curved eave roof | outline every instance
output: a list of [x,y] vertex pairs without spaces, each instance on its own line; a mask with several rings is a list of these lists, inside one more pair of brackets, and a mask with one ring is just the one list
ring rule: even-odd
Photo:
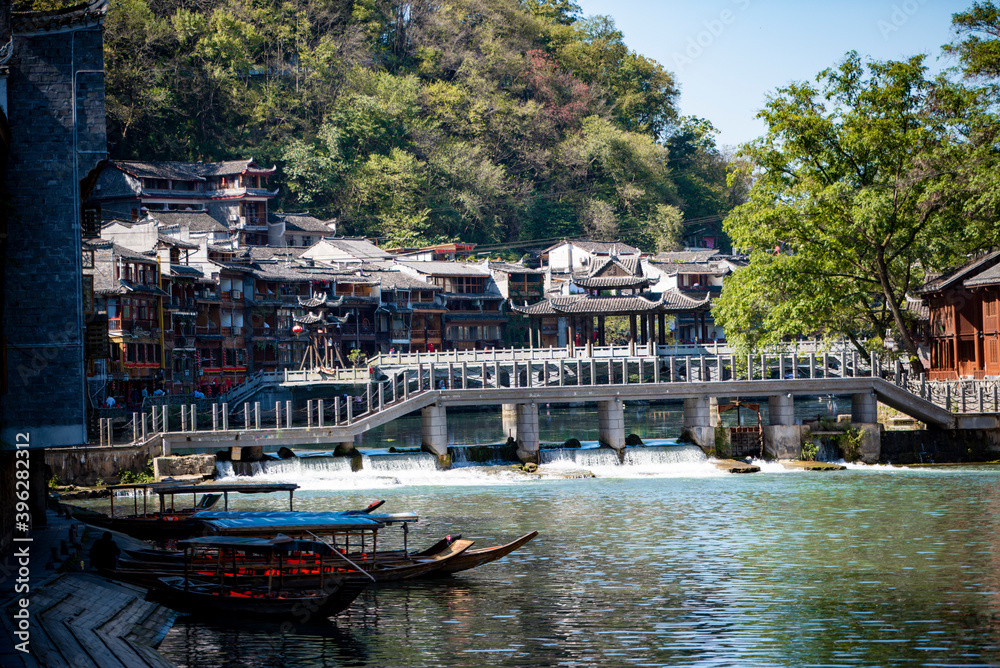
[[600,289],[605,288],[628,288],[645,287],[650,284],[650,280],[644,277],[630,276],[609,276],[606,277],[576,278],[571,281],[578,286],[584,288]]
[[678,292],[672,290],[664,293],[646,293],[642,295],[601,297],[585,295],[549,298],[526,307],[513,306],[514,311],[526,315],[535,316],[571,314],[586,315],[627,315],[631,314],[702,310],[710,303],[707,296],[700,300],[688,297]]

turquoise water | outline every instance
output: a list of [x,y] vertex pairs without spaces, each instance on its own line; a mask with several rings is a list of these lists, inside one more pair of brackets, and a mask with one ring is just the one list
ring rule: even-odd
[[[442,580],[371,588],[342,616],[281,630],[277,625],[180,620],[161,645],[162,654],[179,666],[892,666],[1000,666],[1000,468],[986,466],[925,469],[863,467],[832,473],[784,472],[772,466],[755,475],[727,475],[690,456],[655,466],[641,457],[629,467],[596,466],[594,479],[528,478],[501,467],[409,474],[402,464],[394,480],[372,476],[316,475],[295,498],[301,510],[357,508],[384,497],[386,512],[415,511],[422,517],[411,533],[411,545],[423,547],[445,534],[461,533],[481,547],[504,542],[535,528],[540,536],[504,560]],[[284,498],[248,502],[254,507],[283,504]]]

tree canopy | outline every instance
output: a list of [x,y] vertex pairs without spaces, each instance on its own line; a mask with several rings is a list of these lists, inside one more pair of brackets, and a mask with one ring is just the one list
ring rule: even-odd
[[750,264],[730,277],[714,312],[730,338],[745,348],[778,341],[787,336],[812,333],[852,339],[864,354],[863,340],[878,343],[890,333],[915,360],[916,347],[910,337],[906,295],[923,283],[925,272],[950,265],[968,253],[995,244],[994,226],[986,223],[982,207],[969,207],[965,201],[977,167],[969,163],[972,136],[989,122],[976,94],[942,79],[928,80],[922,56],[903,61],[864,61],[852,51],[839,66],[823,71],[814,84],[798,82],[777,90],[759,115],[767,124],[767,135],[743,148],[743,154],[757,170],[748,201],[735,209],[725,224],[735,246],[750,252]]
[[[678,90],[673,75],[656,62],[630,50],[610,17],[585,17],[571,0],[112,0],[105,24],[106,93],[110,150],[113,158],[194,161],[249,157],[278,167],[276,209],[339,219],[346,233],[372,236],[391,244],[412,245],[447,240],[493,243],[590,235],[651,248],[670,248],[679,242],[684,216],[722,215],[732,206],[724,195],[726,166],[710,135],[693,133],[678,112]],[[69,0],[15,0],[16,9],[43,9],[73,3]]]

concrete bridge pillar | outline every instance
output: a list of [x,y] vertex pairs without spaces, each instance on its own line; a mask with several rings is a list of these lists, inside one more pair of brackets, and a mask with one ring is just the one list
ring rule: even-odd
[[446,408],[441,405],[435,404],[422,409],[422,449],[435,455],[438,459],[439,465],[446,468],[450,466],[448,458],[448,438],[446,414]]
[[773,426],[782,425],[795,425],[794,406],[794,400],[790,395],[783,394],[768,397],[769,413],[769,425]]
[[624,405],[620,400],[598,402],[599,438],[601,445],[608,446],[620,453],[625,447]]
[[517,446],[516,454],[522,462],[532,462],[537,464],[540,444],[539,437],[538,407],[536,403],[516,405],[516,433],[515,438]]
[[872,424],[877,422],[877,401],[873,393],[858,393],[852,395],[852,423]]
[[518,436],[517,428],[518,412],[518,404],[502,404],[501,409],[502,424],[503,432],[505,437],[512,437],[516,440]]
[[873,393],[860,393],[852,395],[852,426],[861,431],[860,455],[863,462],[870,464],[876,463],[880,460],[881,452],[881,429],[878,423],[877,410],[877,399]]
[[715,448],[715,427],[718,422],[717,399],[704,397],[684,399],[684,406],[681,438],[694,443],[706,451]]
[[795,425],[794,406],[794,400],[790,395],[783,394],[769,397],[769,425],[762,427],[765,453],[772,457],[779,459],[797,459],[801,457],[802,439],[802,428]]

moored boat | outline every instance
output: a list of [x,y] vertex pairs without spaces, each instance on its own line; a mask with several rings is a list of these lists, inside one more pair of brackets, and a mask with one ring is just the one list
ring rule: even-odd
[[[210,536],[184,540],[179,543],[186,555],[183,575],[161,575],[149,584],[152,596],[177,609],[197,614],[220,613],[269,618],[293,616],[302,619],[312,616],[327,617],[346,610],[373,578],[362,573],[357,577],[347,577],[339,562],[344,558],[329,546],[319,541],[295,540],[282,535],[271,539],[224,536]],[[267,567],[259,578],[240,577],[250,556],[264,559]],[[191,563],[194,552],[215,554],[215,572],[206,572]],[[307,580],[299,577],[306,563],[315,574]]]

